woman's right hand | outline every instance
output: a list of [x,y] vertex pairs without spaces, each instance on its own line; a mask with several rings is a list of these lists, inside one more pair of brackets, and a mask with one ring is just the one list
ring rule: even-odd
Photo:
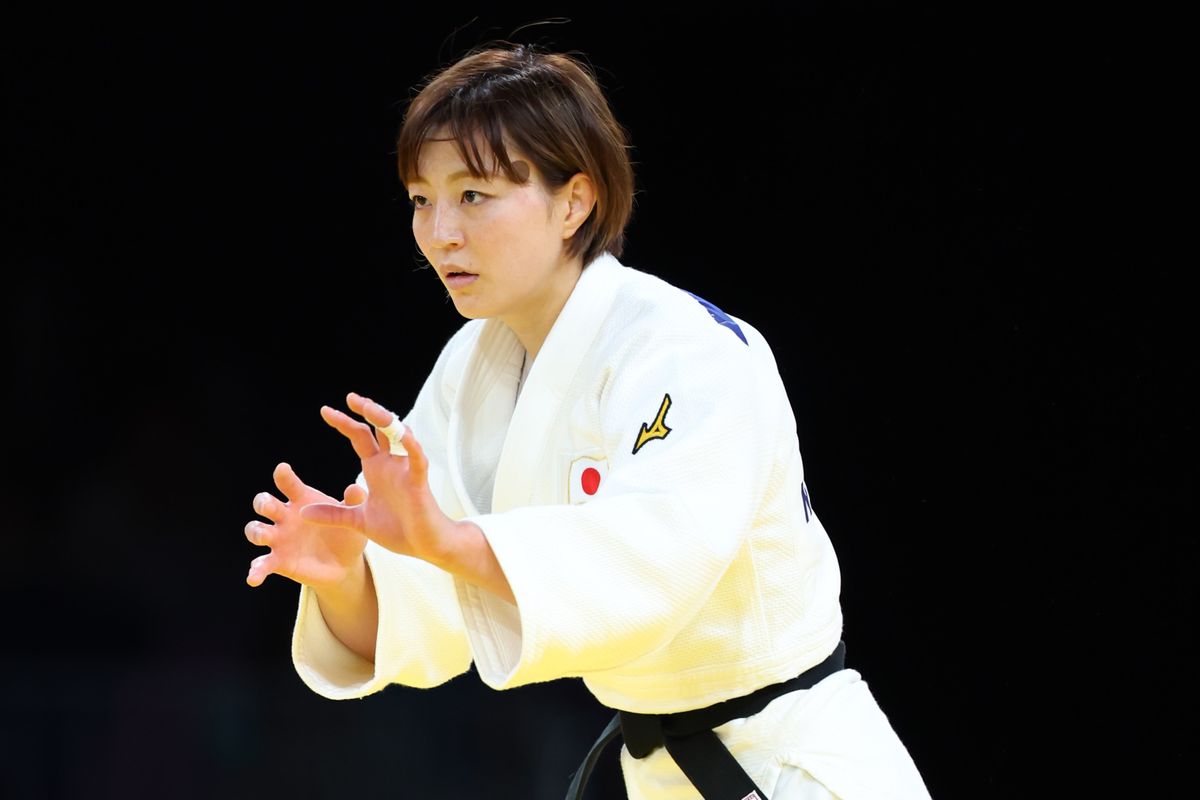
[[[274,471],[274,482],[288,501],[283,502],[266,491],[255,496],[253,503],[255,512],[268,519],[270,523],[256,520],[245,525],[245,537],[253,544],[270,548],[270,552],[253,559],[246,580],[252,588],[261,585],[269,574],[277,574],[317,589],[336,586],[342,583],[361,560],[367,539],[363,534],[348,528],[318,524],[301,518],[300,511],[304,506],[316,503],[339,503],[335,499],[303,483],[289,464],[280,463]],[[359,505],[366,501],[367,492],[357,484],[352,484],[345,490],[343,503],[348,506]]]

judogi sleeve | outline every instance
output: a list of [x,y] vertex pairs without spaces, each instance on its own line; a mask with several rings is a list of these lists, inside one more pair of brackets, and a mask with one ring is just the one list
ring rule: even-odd
[[[610,467],[597,493],[585,504],[524,507],[472,518],[484,531],[514,592],[516,607],[460,580],[458,587],[477,669],[485,682],[496,689],[617,668],[665,646],[704,604],[744,542],[767,490],[771,464],[795,444],[794,421],[769,347],[752,329],[749,347],[727,330],[714,327],[714,336],[695,336],[694,331],[627,336],[628,345],[608,364],[596,424],[601,429]],[[670,432],[646,439],[643,435],[666,403],[670,405],[661,420]]]
[[[300,678],[312,691],[331,699],[360,698],[394,683],[423,688],[439,685],[469,669],[472,660],[452,576],[419,559],[397,554],[369,541],[364,552],[378,599],[378,633],[373,664],[345,646],[327,627],[314,591],[302,584],[291,646],[293,663]],[[448,409],[446,371],[453,368],[453,355],[463,331],[459,332],[441,353],[404,422],[414,430],[427,454],[444,451]],[[440,504],[441,468],[430,462],[431,487]],[[365,480],[360,472],[356,482],[366,490]]]

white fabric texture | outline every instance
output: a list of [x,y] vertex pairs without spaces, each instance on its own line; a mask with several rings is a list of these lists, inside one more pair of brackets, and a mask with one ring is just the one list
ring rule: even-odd
[[[577,676],[606,707],[644,713],[668,713],[707,706],[795,676],[832,653],[841,636],[840,573],[833,547],[808,498],[793,412],[770,347],[754,327],[739,319],[720,320],[693,296],[606,254],[587,266],[520,387],[524,350],[511,330],[497,320],[469,321],[450,339],[404,420],[430,458],[430,486],[445,514],[474,521],[485,532],[517,600],[516,606],[423,563],[369,545],[367,556],[379,598],[380,625],[374,665],[352,654],[328,632],[308,588],[302,588],[292,647],[297,671],[311,689],[330,698],[363,697],[391,683],[432,687],[475,666],[487,685],[500,689]],[[784,736],[769,726],[754,738],[773,756],[793,759],[775,780],[793,781],[802,769],[842,797],[919,797],[920,778],[901,764],[907,753],[863,688],[836,692],[827,706],[787,695],[772,706],[838,709],[838,714],[795,713]],[[658,753],[637,762],[622,755],[632,798],[699,797],[673,790]],[[906,777],[892,794],[874,792],[874,777],[900,772]],[[839,720],[844,712],[864,726],[861,730]],[[845,775],[860,768],[870,774],[850,781]]]

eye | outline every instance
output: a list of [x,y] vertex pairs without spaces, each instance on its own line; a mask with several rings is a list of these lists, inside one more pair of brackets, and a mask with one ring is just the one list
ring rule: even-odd
[[416,208],[424,207],[428,202],[426,197],[419,195],[414,195],[409,198],[410,205]]
[[463,202],[470,204],[479,204],[484,199],[485,195],[475,190],[465,190],[462,195]]

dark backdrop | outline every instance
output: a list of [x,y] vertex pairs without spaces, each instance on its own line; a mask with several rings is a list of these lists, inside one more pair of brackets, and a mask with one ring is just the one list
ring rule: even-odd
[[[351,450],[317,415],[352,389],[404,408],[459,318],[430,273],[420,271],[390,153],[403,99],[424,73],[491,37],[586,53],[633,138],[639,193],[624,260],[685,287],[759,326],[773,343],[796,410],[811,494],[841,556],[848,650],[923,770],[935,798],[1014,797],[1055,787],[1154,785],[1186,752],[1175,732],[1196,709],[1180,661],[1193,641],[1195,535],[1180,515],[1196,474],[1167,460],[1192,423],[1173,414],[1174,379],[1196,375],[1191,348],[1178,350],[1183,304],[1170,262],[1127,259],[1119,184],[1155,154],[1128,148],[1130,88],[1120,23],[1096,32],[1053,29],[1011,8],[963,16],[926,6],[808,3],[654,14],[638,7],[477,13],[457,7],[360,11],[206,5],[26,13],[5,27],[8,193],[3,290],[6,360],[0,661],[0,795],[17,798],[136,797],[556,797],[607,717],[575,680],[494,693],[470,673],[432,691],[395,686],[362,701],[330,702],[306,690],[288,655],[298,588],[277,575],[253,590],[243,580],[256,549],[241,534],[276,462],[287,459],[309,483],[337,492],[358,470]],[[618,797],[615,749],[593,782],[592,798]]]

